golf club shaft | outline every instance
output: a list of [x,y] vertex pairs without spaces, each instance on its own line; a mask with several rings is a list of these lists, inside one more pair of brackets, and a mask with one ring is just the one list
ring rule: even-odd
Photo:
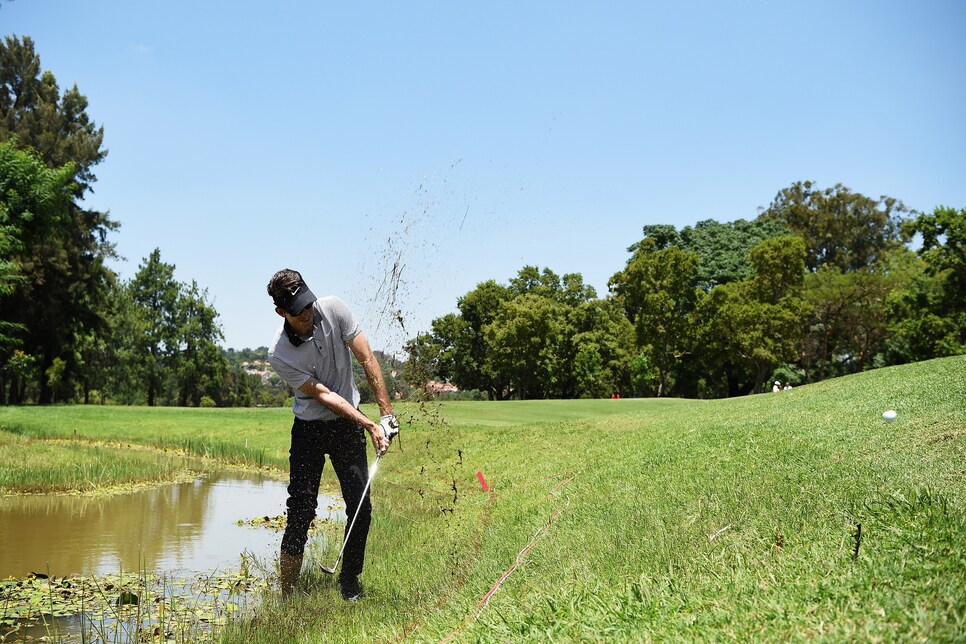
[[320,567],[323,571],[330,574],[334,574],[340,562],[348,542],[348,540],[362,506],[364,502],[372,480],[377,470],[379,461],[381,457],[382,453],[377,453],[376,459],[370,469],[366,484],[364,488],[358,505],[350,523],[346,531],[344,541],[337,558],[332,567],[328,568],[321,564]]

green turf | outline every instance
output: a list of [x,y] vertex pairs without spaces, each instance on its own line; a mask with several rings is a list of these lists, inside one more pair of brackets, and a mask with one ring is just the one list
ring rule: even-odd
[[[295,599],[283,605],[269,598],[254,621],[236,624],[225,634],[229,641],[485,641],[902,640],[963,641],[966,630],[966,356],[873,371],[772,394],[718,401],[548,401],[401,406],[403,439],[383,461],[373,489],[374,515],[364,579],[367,598],[349,606],[338,597],[333,580],[308,566]],[[0,427],[28,436],[79,433],[155,444],[159,439],[221,446],[225,456],[284,463],[289,415],[283,410],[130,410],[118,408],[0,408]],[[311,555],[330,564],[335,552],[312,550]],[[897,421],[886,424],[881,413],[890,408],[899,412]],[[485,494],[475,476],[481,470],[492,488]],[[480,601],[506,575],[485,606]]]

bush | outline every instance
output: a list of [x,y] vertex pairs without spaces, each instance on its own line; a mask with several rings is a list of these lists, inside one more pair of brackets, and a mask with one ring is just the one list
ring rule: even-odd
[[205,395],[200,398],[199,407],[204,408],[212,408],[217,407],[217,402],[209,396]]

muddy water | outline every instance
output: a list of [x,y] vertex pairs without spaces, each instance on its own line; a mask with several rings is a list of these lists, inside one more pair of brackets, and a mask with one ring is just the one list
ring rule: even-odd
[[[190,483],[174,484],[138,492],[99,498],[60,496],[32,496],[0,498],[0,579],[23,576],[35,572],[61,577],[76,573],[84,575],[143,570],[161,573],[237,568],[243,551],[269,564],[277,555],[282,535],[269,529],[235,525],[237,521],[266,516],[280,516],[285,510],[286,484],[259,474],[224,471],[211,473]],[[318,517],[345,520],[341,500],[320,495]]]

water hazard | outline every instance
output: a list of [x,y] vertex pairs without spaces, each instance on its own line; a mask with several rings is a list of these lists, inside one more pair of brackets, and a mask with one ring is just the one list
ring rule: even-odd
[[[260,473],[225,470],[208,472],[193,481],[104,497],[60,496],[21,496],[0,498],[0,585],[15,584],[7,578],[26,579],[16,583],[20,590],[32,584],[52,604],[41,611],[57,617],[54,628],[59,635],[94,634],[95,618],[79,619],[69,608],[61,613],[61,603],[71,603],[70,595],[84,593],[93,584],[97,595],[104,595],[111,584],[121,586],[124,582],[116,581],[118,573],[140,573],[163,578],[158,594],[173,592],[179,578],[196,580],[185,592],[191,596],[208,595],[206,624],[216,624],[224,615],[225,600],[239,589],[237,577],[229,584],[214,575],[248,568],[251,561],[268,576],[274,568],[282,532],[247,524],[249,520],[285,514],[286,484]],[[319,495],[318,520],[345,521],[345,510],[340,499]],[[173,623],[141,618],[127,635],[115,636],[113,641],[135,641],[145,632],[167,629]],[[38,626],[36,620],[20,621],[18,636],[46,636],[51,626]],[[175,636],[177,641],[194,640],[201,632],[196,625],[187,625],[187,636]],[[13,624],[9,609],[0,619],[4,634]],[[108,618],[108,627],[124,633],[123,620]],[[110,597],[112,605],[122,601],[119,587]],[[206,581],[199,591],[198,578]],[[201,609],[193,606],[192,611],[200,615]]]
[[[158,572],[203,571],[236,566],[243,551],[270,562],[276,557],[282,534],[268,529],[236,525],[238,521],[263,516],[278,516],[285,512],[286,484],[259,473],[216,471],[189,483],[173,484],[137,492],[104,497],[54,496],[23,496],[0,498],[0,579],[38,573],[57,576],[104,574],[109,572],[146,570]],[[318,517],[344,521],[344,508],[339,501],[320,495]]]

